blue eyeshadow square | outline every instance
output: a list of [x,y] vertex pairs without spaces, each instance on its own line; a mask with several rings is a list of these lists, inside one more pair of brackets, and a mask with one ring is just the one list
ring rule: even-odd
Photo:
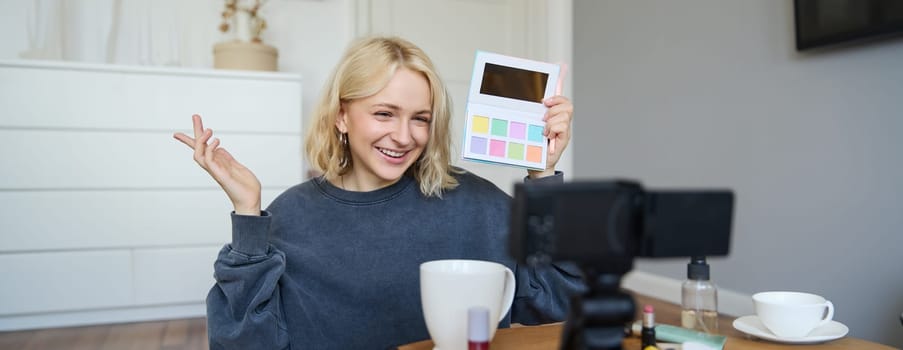
[[538,142],[540,143],[544,141],[543,131],[544,127],[542,126],[534,125],[530,125],[528,131],[528,140],[534,142]]

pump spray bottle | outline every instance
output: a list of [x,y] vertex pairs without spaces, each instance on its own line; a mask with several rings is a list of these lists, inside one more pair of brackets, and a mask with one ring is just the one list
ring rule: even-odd
[[710,269],[704,256],[693,256],[687,267],[687,280],[682,285],[682,302],[681,323],[682,327],[712,334],[718,333],[717,288],[710,280]]

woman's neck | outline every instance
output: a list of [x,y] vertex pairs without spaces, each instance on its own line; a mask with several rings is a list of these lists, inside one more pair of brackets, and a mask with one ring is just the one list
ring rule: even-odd
[[355,176],[354,171],[350,171],[350,172],[340,175],[333,179],[329,180],[333,185],[345,191],[362,192],[368,192],[373,191],[390,186],[398,182],[401,178],[390,181],[384,181],[381,179],[371,178],[373,179],[363,179],[358,176]]

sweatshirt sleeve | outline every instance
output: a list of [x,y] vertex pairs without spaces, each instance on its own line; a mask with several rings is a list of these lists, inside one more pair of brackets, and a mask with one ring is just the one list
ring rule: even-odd
[[225,246],[219,253],[214,266],[214,275],[216,282],[207,295],[207,316],[209,344],[210,349],[289,349],[289,343],[278,285],[279,280],[285,269],[285,255],[269,244],[268,240],[271,217],[268,212],[263,211],[261,216],[247,216],[232,214],[232,243]]
[[524,177],[524,183],[530,185],[543,184],[559,184],[564,182],[564,177],[562,171],[557,171],[556,169],[554,175],[532,179],[527,176]]
[[[571,296],[584,292],[586,288],[580,271],[574,263],[554,263],[549,265],[532,267],[526,265],[518,264],[515,272],[517,284],[515,297],[512,307],[512,322],[531,325],[562,321],[567,318]],[[554,175],[535,179],[524,177],[524,184],[529,185],[538,185],[559,184],[565,182],[562,171],[556,171]]]
[[518,264],[515,274],[517,285],[511,313],[513,323],[520,323],[526,325],[533,325],[563,321],[567,318],[571,296],[585,292],[586,288],[579,271],[574,264],[567,263],[556,263],[548,265],[534,267]]

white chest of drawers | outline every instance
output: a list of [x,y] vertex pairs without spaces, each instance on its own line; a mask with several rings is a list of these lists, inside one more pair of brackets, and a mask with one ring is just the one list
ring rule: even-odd
[[190,133],[192,113],[201,114],[229,151],[255,172],[263,185],[264,205],[285,189],[301,181],[303,170],[301,150],[301,77],[296,74],[115,66],[27,61],[0,61],[0,285],[0,330],[6,330],[183,317],[203,315],[205,295],[212,284],[212,264],[219,249],[230,240],[229,201],[214,181],[192,161],[191,150],[170,137],[175,130]]

